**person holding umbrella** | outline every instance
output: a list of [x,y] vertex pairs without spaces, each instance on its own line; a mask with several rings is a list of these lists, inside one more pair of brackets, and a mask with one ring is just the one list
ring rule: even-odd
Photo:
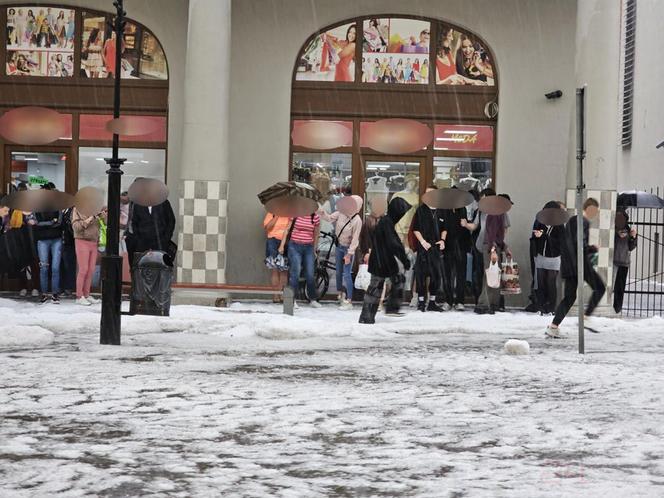
[[630,252],[636,248],[637,244],[637,231],[635,227],[630,227],[628,214],[624,208],[619,207],[616,216],[616,227],[614,243],[614,257],[613,262],[615,270],[614,297],[613,306],[616,313],[622,313],[623,300],[627,277],[631,261]]
[[359,238],[362,227],[362,221],[360,214],[363,204],[363,199],[358,195],[344,197],[337,202],[337,211],[331,214],[326,213],[322,208],[318,212],[319,216],[326,221],[335,224],[336,247],[335,251],[336,269],[336,284],[340,308],[345,310],[352,309],[353,281],[351,272],[355,253],[359,243]]

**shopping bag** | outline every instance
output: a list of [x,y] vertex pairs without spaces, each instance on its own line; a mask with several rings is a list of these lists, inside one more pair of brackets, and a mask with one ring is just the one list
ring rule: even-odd
[[514,262],[514,260],[510,258],[502,264],[502,270],[500,282],[501,295],[516,295],[521,293],[519,277],[519,268],[518,264]]
[[354,284],[355,288],[361,290],[366,291],[370,284],[371,279],[371,275],[368,270],[368,264],[360,264],[358,268],[358,272],[356,276]]
[[499,267],[497,262],[491,262],[489,267],[485,270],[486,276],[487,286],[490,288],[496,289],[500,288],[501,284],[501,271]]

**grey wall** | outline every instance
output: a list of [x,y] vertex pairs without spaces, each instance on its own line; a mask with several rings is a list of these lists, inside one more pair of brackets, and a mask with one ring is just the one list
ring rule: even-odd
[[631,148],[620,153],[621,166],[618,172],[618,190],[640,189],[652,186],[664,187],[664,149],[655,149],[656,145],[664,140],[664,96],[661,83],[664,79],[664,68],[661,63],[653,62],[661,59],[661,55],[664,51],[664,38],[661,34],[662,4],[661,0],[639,0],[637,7],[636,49],[633,126],[633,143]]
[[[187,38],[188,0],[125,0],[125,9],[129,17],[139,22],[151,30],[161,43],[167,57],[169,69],[169,105],[167,179],[170,185],[177,186],[180,176],[180,166],[181,157],[184,99],[184,75]],[[62,1],[52,0],[49,4],[87,8],[107,12],[113,12],[113,2],[109,0],[88,0]],[[170,197],[174,206],[178,205],[178,195],[177,188],[172,188]],[[0,0],[0,6],[27,2]]]
[[[509,236],[518,259],[527,266],[529,234],[535,212],[549,199],[562,199],[566,183],[571,117],[574,101],[574,60],[576,21],[576,0],[472,0],[417,0],[406,2],[399,0],[234,0],[232,6],[232,27],[230,163],[231,162],[227,277],[230,283],[265,281],[266,273],[263,267],[263,236],[260,224],[264,212],[254,195],[264,187],[288,176],[288,164],[291,79],[296,55],[307,37],[324,26],[356,16],[385,13],[418,15],[449,20],[481,35],[492,48],[497,60],[500,85],[500,108],[497,143],[497,186],[499,191],[509,192],[516,204],[512,217],[513,226]],[[563,89],[564,97],[556,101],[546,101],[544,93],[555,89]]]

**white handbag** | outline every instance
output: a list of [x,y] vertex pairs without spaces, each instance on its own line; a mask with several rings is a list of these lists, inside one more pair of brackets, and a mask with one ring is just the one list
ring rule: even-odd
[[501,280],[501,271],[499,267],[497,260],[496,262],[491,262],[489,268],[485,269],[487,284],[488,288],[498,289],[500,288]]
[[356,276],[354,284],[355,288],[361,290],[366,291],[370,284],[371,279],[371,275],[368,270],[368,264],[360,264],[358,268],[358,272]]

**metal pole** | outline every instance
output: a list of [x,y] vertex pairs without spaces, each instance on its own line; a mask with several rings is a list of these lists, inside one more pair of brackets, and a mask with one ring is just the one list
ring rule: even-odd
[[576,242],[577,246],[577,295],[578,317],[578,344],[579,354],[585,354],[584,317],[584,267],[585,257],[583,243],[583,228],[584,224],[583,213],[584,193],[585,185],[583,182],[583,161],[586,155],[585,146],[585,106],[585,86],[576,90],[576,104],[577,152],[576,156],[577,162],[577,179],[576,194],[577,238]]
[[[122,166],[125,160],[119,158],[119,135],[113,134],[112,157],[106,161],[110,168],[106,171],[108,175],[108,195],[107,242],[105,255],[102,259],[102,304],[100,328],[100,344],[121,345],[121,309],[122,275],[122,258],[119,254],[119,231],[120,203]],[[123,0],[116,0],[113,4],[116,9],[116,15],[113,28],[115,35],[114,108],[114,120],[120,116],[120,97],[122,45],[126,13],[123,7]]]

